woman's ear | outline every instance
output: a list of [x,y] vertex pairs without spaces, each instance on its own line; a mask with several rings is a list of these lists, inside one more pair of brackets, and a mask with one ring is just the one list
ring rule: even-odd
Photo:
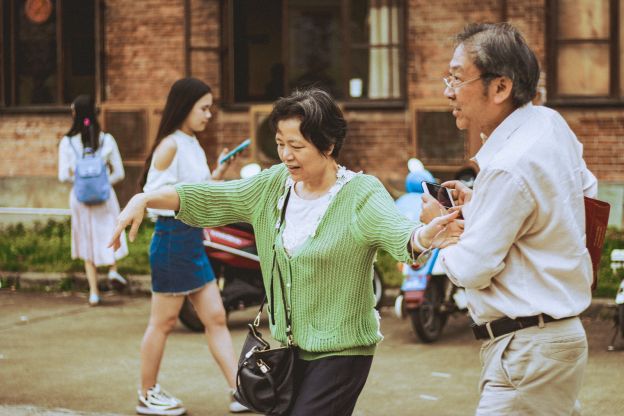
[[335,146],[334,145],[333,143],[329,148],[329,149],[322,153],[327,157],[331,156],[331,155],[333,151]]

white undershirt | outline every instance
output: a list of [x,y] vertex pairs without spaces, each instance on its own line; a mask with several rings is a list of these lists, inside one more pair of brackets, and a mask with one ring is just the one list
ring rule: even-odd
[[310,200],[301,198],[296,192],[296,186],[289,177],[287,186],[291,186],[291,191],[285,214],[285,225],[282,237],[283,245],[288,255],[291,255],[306,242],[307,239],[315,235],[318,226],[335,196],[342,188],[347,183],[357,174],[340,166],[337,173],[337,180],[327,193],[318,198]]

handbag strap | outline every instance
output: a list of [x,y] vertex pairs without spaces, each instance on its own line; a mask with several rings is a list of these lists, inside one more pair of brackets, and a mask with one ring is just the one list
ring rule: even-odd
[[[271,322],[274,326],[276,323],[275,319],[274,298],[274,272],[276,265],[278,273],[281,292],[281,296],[285,314],[287,342],[290,347],[294,344],[292,333],[292,329],[290,312],[286,301],[284,284],[280,268],[276,258],[276,254],[275,243],[273,245],[273,253],[274,253],[271,272],[270,291],[269,302],[270,300],[270,312]],[[290,196],[290,194],[292,187],[289,187],[285,197],[283,206],[281,210],[280,219],[280,224],[284,224],[286,210]],[[262,311],[267,299],[266,293],[260,306],[258,314],[255,319],[253,325],[257,327],[260,322],[260,318]],[[279,228],[277,232],[279,235]]]

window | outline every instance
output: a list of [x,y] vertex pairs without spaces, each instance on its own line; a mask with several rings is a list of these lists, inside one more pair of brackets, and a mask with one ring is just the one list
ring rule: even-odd
[[0,50],[3,63],[0,69],[2,84],[0,100],[0,106],[11,107],[46,106],[65,105],[71,102],[78,94],[88,94],[95,95],[96,75],[96,43],[95,26],[96,0],[4,0],[0,11],[2,22]]
[[404,99],[402,66],[403,52],[403,0],[229,0],[225,8],[226,24],[224,74],[230,74],[226,82],[226,98],[231,103],[270,102],[296,88],[314,85],[325,89],[342,101],[355,102],[400,102]]
[[549,97],[557,101],[572,101],[587,102],[591,101],[624,102],[624,30],[620,27],[624,21],[624,0],[550,0],[548,6],[550,27],[548,44],[551,51],[548,68]]

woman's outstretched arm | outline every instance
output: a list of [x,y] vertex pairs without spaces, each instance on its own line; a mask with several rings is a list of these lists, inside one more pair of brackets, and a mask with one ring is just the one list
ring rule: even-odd
[[129,240],[132,242],[135,238],[145,213],[146,208],[164,209],[178,211],[180,206],[180,200],[174,186],[166,186],[156,190],[144,193],[140,193],[133,196],[119,215],[117,219],[117,224],[112,237],[108,244],[109,247],[113,247],[116,251],[120,246],[120,236],[123,230],[129,225],[131,226],[129,233]]

